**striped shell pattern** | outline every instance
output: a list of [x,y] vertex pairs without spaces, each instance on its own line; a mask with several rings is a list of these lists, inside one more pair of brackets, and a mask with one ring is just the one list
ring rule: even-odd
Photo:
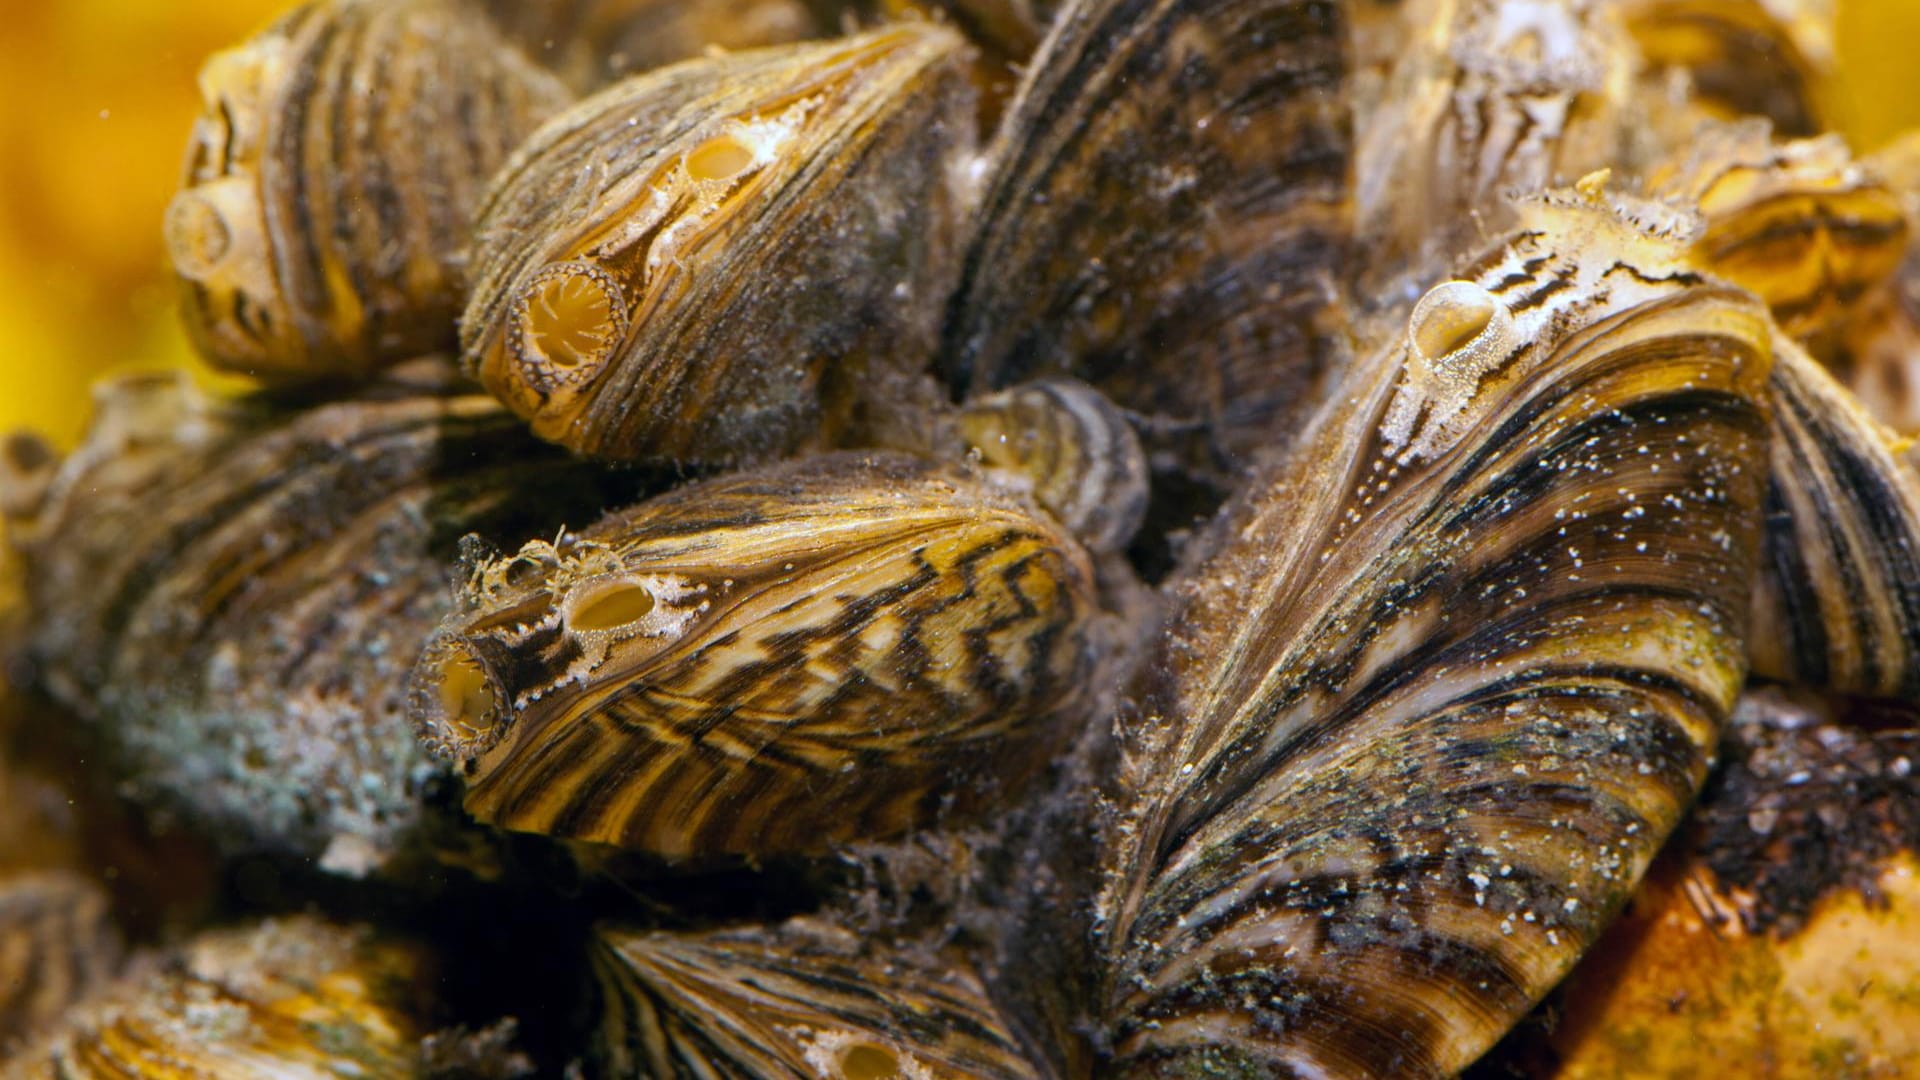
[[[314,0],[207,66],[185,181],[165,225],[190,333],[209,362],[267,385],[224,397],[167,374],[103,383],[94,425],[71,454],[26,435],[0,442],[0,512],[24,568],[27,619],[8,658],[82,734],[121,796],[210,837],[233,871],[220,893],[232,926],[124,949],[95,883],[0,856],[0,1055],[21,1044],[17,1076],[522,1075],[507,1007],[527,1016],[539,1065],[613,1077],[1444,1077],[1471,1066],[1560,982],[1623,907],[1704,786],[1736,701],[1757,682],[1905,707],[1920,694],[1920,407],[1859,390],[1898,377],[1920,337],[1920,148],[1859,160],[1823,130],[1813,10],[1752,0],[944,0],[934,5],[786,0]],[[525,964],[527,986],[465,985],[499,955]],[[254,916],[301,905],[353,916]]]

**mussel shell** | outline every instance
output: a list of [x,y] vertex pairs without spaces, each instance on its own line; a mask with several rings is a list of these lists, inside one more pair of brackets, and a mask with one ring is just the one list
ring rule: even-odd
[[1911,132],[1873,154],[1862,163],[1902,198],[1910,225],[1907,252],[1886,288],[1866,300],[1842,329],[1834,353],[1818,355],[1855,394],[1867,412],[1905,438],[1920,436],[1920,241],[1910,223],[1920,214],[1920,132]]
[[1762,575],[1756,580],[1752,665],[1758,675],[1851,694],[1920,702],[1920,466],[1896,453],[1894,437],[1865,413],[1852,395],[1793,342],[1778,342],[1772,382],[1775,412]]
[[833,1080],[970,1077],[1010,1080],[1040,1076],[976,977],[961,964],[885,951],[804,923],[770,930],[752,928],[703,934],[634,931],[608,926],[596,932],[593,961],[602,996],[603,1019],[598,1033],[601,1064],[607,1077],[721,1077],[754,1080],[818,1077]]
[[986,467],[1011,473],[1029,485],[1035,500],[1096,553],[1121,551],[1139,529],[1146,514],[1149,490],[1148,461],[1132,424],[1103,394],[1075,380],[1050,378],[967,401],[958,420],[963,435]]
[[106,894],[96,882],[70,871],[54,870],[0,874],[0,1062],[4,1062],[14,1043],[45,1030],[94,988],[106,984],[119,964],[121,945],[119,933],[110,920]]
[[1920,999],[1910,991],[1920,952],[1920,797],[1920,711],[1876,710],[1878,715],[1771,686],[1744,693],[1724,739],[1715,776],[1684,827],[1664,849],[1621,917],[1530,1022],[1515,1032],[1475,1074],[1537,1076],[1559,1080],[1628,1076],[1901,1075],[1920,1055]]
[[1803,341],[1829,334],[1894,275],[1906,254],[1910,232],[1902,199],[1880,178],[1853,161],[1838,135],[1776,144],[1766,123],[1755,120],[1705,129],[1697,135],[1685,159],[1650,174],[1647,185],[1655,195],[1696,204],[1705,226],[1695,243],[1695,257],[1707,270],[1749,289],[1766,301],[1783,330]]
[[833,42],[759,50],[686,62],[610,87],[543,126],[500,173],[478,217],[473,294],[461,324],[468,369],[547,439],[600,459],[743,463],[862,437],[889,425],[924,440],[913,406],[934,400],[923,374],[952,272],[958,216],[955,170],[971,151],[973,119],[965,43],[954,31],[925,23],[909,23]]
[[166,957],[148,957],[94,1003],[75,1010],[11,1065],[7,1076],[21,1080],[249,1080],[260,1077],[418,1077],[419,1045],[427,1021],[429,965],[419,948],[308,917],[290,917],[232,930],[206,932]]
[[131,377],[102,385],[87,441],[66,460],[40,455],[34,472],[0,467],[0,488],[39,495],[15,500],[8,530],[28,572],[30,615],[26,654],[41,685],[84,717],[129,790],[145,803],[168,806],[233,850],[265,849],[323,856],[327,866],[362,872],[382,862],[419,817],[423,785],[438,771],[415,744],[405,713],[407,675],[448,603],[459,538],[472,530],[499,537],[547,530],[635,491],[632,478],[605,478],[538,443],[496,402],[461,388],[442,364],[405,367],[353,397],[303,410],[262,398],[218,403],[195,390],[182,373]]
[[1127,810],[1111,837],[1102,925],[1112,969],[1108,1002],[1116,1075],[1178,1076],[1209,1068],[1239,1075],[1445,1076],[1467,1065],[1559,979],[1616,910],[1703,780],[1716,737],[1746,674],[1744,644],[1764,479],[1769,322],[1756,300],[1693,273],[1660,208],[1615,201],[1591,186],[1524,206],[1521,230],[1432,291],[1401,340],[1372,353],[1315,421],[1296,454],[1253,481],[1211,558],[1190,577],[1172,633],[1147,672],[1139,715],[1128,724]]
[[1407,280],[1424,280],[1489,233],[1512,227],[1508,193],[1531,194],[1618,162],[1626,148],[1629,77],[1636,61],[1631,44],[1609,4],[1576,0],[1407,0],[1397,15],[1404,38],[1377,106],[1370,104],[1358,114],[1355,187],[1357,255],[1366,262],[1356,302],[1392,306]]
[[1614,5],[1633,36],[1646,68],[1654,72],[1678,72],[1686,76],[1688,97],[1707,116],[1725,120],[1747,115],[1766,118],[1782,136],[1805,138],[1826,128],[1819,105],[1819,81],[1831,66],[1832,5],[1820,0],[1614,0]]
[[185,322],[200,352],[217,367],[274,380],[363,375],[379,366],[453,345],[471,216],[487,178],[536,124],[571,100],[564,88],[503,41],[476,7],[462,0],[315,0],[281,19],[251,42],[210,59],[199,77],[206,106],[189,143],[183,187],[168,210],[165,239],[181,288]]
[[1092,567],[1075,540],[1026,502],[963,474],[904,456],[838,454],[695,484],[613,515],[556,545],[542,541],[475,567],[460,601],[422,660],[415,682],[414,714],[425,742],[466,777],[466,810],[503,828],[611,843],[673,857],[820,851],[835,841],[883,839],[942,816],[981,812],[1038,770],[1064,732],[1058,716],[1080,695],[1090,656],[1085,627],[1095,608]]
[[988,154],[992,167],[945,333],[942,364],[956,394],[978,394],[1053,372],[1082,378],[1129,410],[1204,433],[1185,463],[1197,473],[1230,469],[1269,439],[1312,396],[1339,332],[1334,283],[1343,268],[1350,228],[1347,195],[1349,130],[1342,88],[1346,55],[1341,5],[1326,0],[1203,0],[1079,0],[1064,6],[1032,62]]

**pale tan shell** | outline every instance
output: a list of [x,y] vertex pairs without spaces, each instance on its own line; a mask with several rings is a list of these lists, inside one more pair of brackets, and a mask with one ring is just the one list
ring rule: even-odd
[[505,37],[580,93],[591,93],[625,77],[717,50],[734,51],[795,42],[820,35],[823,28],[801,0],[483,0],[485,7]]
[[1357,299],[1363,304],[1397,299],[1400,280],[1429,278],[1436,267],[1489,233],[1511,227],[1508,193],[1532,194],[1617,162],[1626,146],[1625,117],[1636,55],[1611,5],[1583,0],[1408,0],[1398,17],[1408,39],[1394,61],[1380,104],[1359,116],[1354,186],[1356,231],[1368,270]]
[[1131,423],[1103,394],[1076,380],[1054,379],[1027,384],[966,402],[958,422],[962,433],[987,467],[1010,474],[1096,554],[1121,551],[1137,532],[1146,514],[1149,491],[1148,460]]
[[43,1033],[89,993],[106,983],[118,968],[122,946],[119,933],[110,918],[108,896],[95,881],[64,869],[0,873],[0,1063],[23,1038]]

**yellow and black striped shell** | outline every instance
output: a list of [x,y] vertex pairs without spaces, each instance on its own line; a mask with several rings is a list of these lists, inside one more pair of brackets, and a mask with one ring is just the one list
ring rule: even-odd
[[413,708],[423,741],[465,775],[467,811],[503,828],[611,843],[674,857],[819,851],[835,841],[889,838],[944,814],[980,813],[1035,772],[1064,733],[1058,715],[1078,697],[1090,658],[1086,629],[1096,604],[1088,555],[1051,519],[1014,495],[952,470],[907,456],[840,453],[686,486],[564,537],[475,565],[458,604],[420,663]]
[[9,491],[9,536],[27,572],[30,629],[25,645],[43,687],[89,720],[141,801],[169,806],[239,850],[262,848],[323,856],[328,866],[361,872],[379,864],[414,824],[422,784],[435,770],[415,743],[405,714],[407,678],[425,640],[450,607],[447,586],[461,536],[472,530],[501,539],[554,528],[552,514],[585,513],[634,491],[631,479],[602,477],[532,439],[499,404],[456,385],[448,365],[428,362],[397,369],[353,397],[303,410],[261,399],[220,402],[194,389],[184,373],[133,376],[100,385],[89,437],[64,461],[45,447],[0,461],[0,490]]
[[867,436],[890,425],[923,439],[912,406],[934,401],[925,367],[953,269],[959,213],[956,173],[972,147],[972,94],[966,78],[967,47],[955,32],[929,23],[908,23],[832,42],[759,50],[691,61],[617,84],[557,117],[534,134],[497,177],[477,222],[473,293],[461,325],[468,370],[545,438],[596,458],[737,464]]
[[109,918],[107,896],[97,883],[68,870],[43,870],[0,873],[0,1065],[21,1040],[43,1032],[86,995],[112,978],[120,962],[121,937]]
[[1406,330],[1359,365],[1290,458],[1253,482],[1212,557],[1192,574],[1165,647],[1148,669],[1139,715],[1127,724],[1129,807],[1110,843],[1103,917],[1115,1075],[1448,1075],[1470,1063],[1553,985],[1611,917],[1702,782],[1716,736],[1746,676],[1745,635],[1764,491],[1770,324],[1752,297],[1695,273],[1662,208],[1613,199],[1591,184],[1524,205],[1520,231],[1429,291]]
[[1345,67],[1343,6],[1330,0],[1205,1],[1081,0],[1064,5],[1031,63],[989,152],[990,169],[946,329],[942,367],[959,393],[976,395],[1056,372],[1083,379],[1130,411],[1198,430],[1198,447],[1177,446],[1193,472],[1228,470],[1261,446],[1310,399],[1341,329],[1334,289],[1349,238],[1349,126],[1340,90]]
[[1920,131],[1896,139],[1861,163],[1899,197],[1909,219],[1908,244],[1900,264],[1882,289],[1868,296],[1838,333],[1836,346],[1819,354],[1870,415],[1904,438],[1920,437],[1920,240],[1911,224],[1920,213]]
[[253,40],[209,60],[199,77],[206,108],[189,142],[183,187],[166,213],[166,243],[181,289],[186,324],[203,357],[224,369],[275,380],[364,375],[376,367],[453,345],[471,214],[491,173],[539,122],[571,100],[562,86],[505,43],[466,0],[317,0],[288,14]]
[[146,958],[96,1001],[75,1009],[7,1067],[8,1080],[254,1080],[261,1077],[348,1078],[421,1076],[419,1039],[425,1034],[428,966],[420,949],[310,917],[291,917],[200,935],[169,955]]
[[1883,288],[1905,258],[1910,233],[1906,211],[1898,195],[1868,169],[1852,161],[1844,142],[1836,136],[1776,143],[1766,123],[1757,120],[1702,130],[1683,161],[1652,172],[1647,182],[1654,195],[1696,206],[1705,223],[1694,252],[1702,267],[1750,290],[1767,302],[1781,328],[1802,341],[1830,334],[1867,298]]
[[595,935],[594,966],[601,993],[600,1055],[606,1077],[849,1080],[1013,1080],[1044,1075],[1031,1063],[976,976],[952,962],[879,952],[846,932],[807,921],[781,927],[700,933],[646,932],[603,926]]
[[1907,253],[1910,232],[1904,204],[1882,179],[1852,160],[1838,137],[1775,143],[1763,121],[1704,130],[1686,159],[1649,177],[1655,194],[1698,206],[1704,226],[1692,246],[1696,263],[1750,290],[1767,303],[1778,326],[1771,390],[1774,402],[1766,533],[1751,649],[1757,675],[1846,693],[1901,699],[1920,697],[1920,471],[1900,457],[1897,441],[1798,342],[1832,351],[1834,339],[1888,292]]
[[968,401],[959,418],[960,431],[985,466],[1020,478],[1036,501],[1096,553],[1121,551],[1138,530],[1146,514],[1148,498],[1148,463],[1139,439],[1126,417],[1104,395],[1075,380],[1049,378]]

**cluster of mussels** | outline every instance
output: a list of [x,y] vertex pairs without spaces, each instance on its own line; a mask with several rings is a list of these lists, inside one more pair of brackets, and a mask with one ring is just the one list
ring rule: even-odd
[[[176,374],[103,384],[91,433],[69,456],[23,434],[0,446],[0,503],[25,581],[13,672],[42,696],[23,731],[70,710],[89,770],[235,867],[206,920],[125,952],[100,881],[28,858],[0,858],[0,1051],[26,1077],[569,1075],[763,1078],[1443,1076],[1471,1065],[1560,981],[1621,907],[1703,786],[1736,702],[1758,684],[1920,716],[1920,253],[1920,140],[1858,162],[1820,120],[1821,5],[1725,0],[953,0],[923,12],[907,0],[315,0],[203,68],[205,103],[164,228],[188,326],[205,360],[263,386],[217,398]],[[1757,765],[1736,784],[1743,805],[1809,821]],[[1875,798],[1898,805],[1915,783],[1872,758]]]

